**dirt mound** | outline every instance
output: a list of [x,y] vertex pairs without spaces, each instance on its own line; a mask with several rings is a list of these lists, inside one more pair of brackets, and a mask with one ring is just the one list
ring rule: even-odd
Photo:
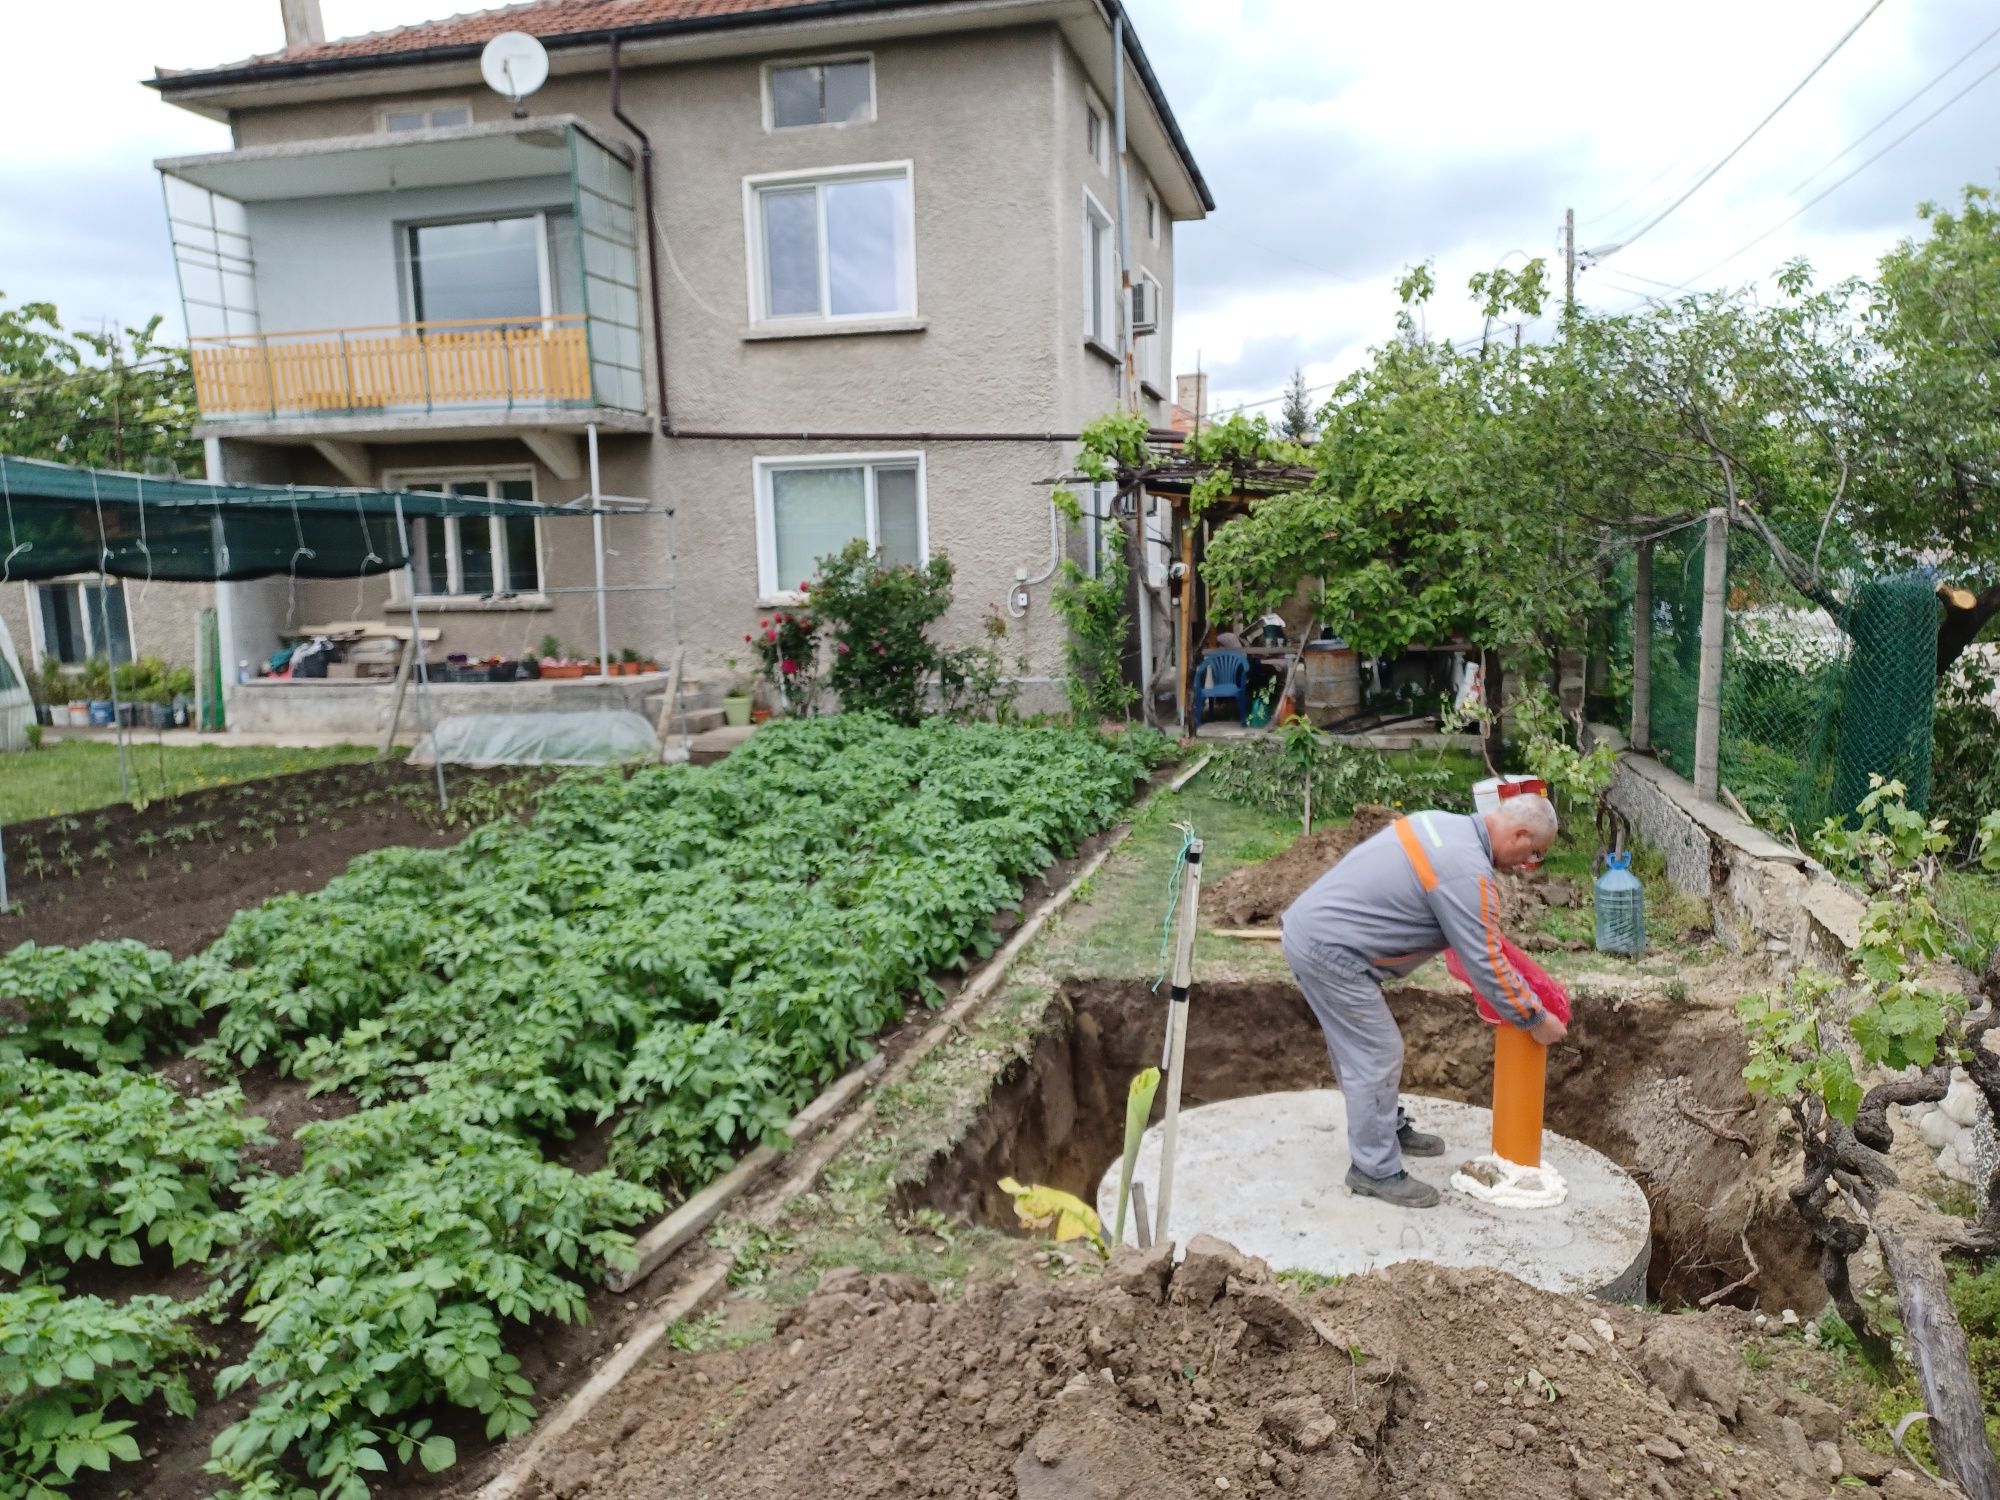
[[1357,806],[1346,824],[1322,828],[1295,841],[1290,847],[1270,861],[1236,870],[1203,893],[1202,903],[1222,926],[1247,926],[1274,923],[1294,900],[1351,849],[1392,822],[1397,814],[1391,809],[1373,803]]
[[[1495,1494],[1522,1500],[1605,1500],[1614,1495],[1822,1496],[1837,1475],[1901,1498],[1920,1494],[1914,1479],[1841,1437],[1842,1412],[1806,1389],[1833,1390],[1831,1363],[1795,1343],[1763,1338],[1740,1312],[1666,1316],[1538,1292],[1503,1274],[1410,1263],[1303,1296],[1273,1281],[1265,1265],[1200,1236],[1176,1271],[1167,1252],[1122,1251],[1104,1275],[1052,1280],[1027,1269],[941,1305],[916,1277],[835,1272],[768,1342],[729,1354],[670,1354],[638,1371],[543,1463],[533,1492],[549,1500],[662,1500],[666,1497],[946,1496],[1001,1500],[1110,1500],[1114,1497],[1292,1493],[1380,1499]],[[1770,1369],[1747,1369],[1739,1345],[1755,1336],[1781,1356]]]

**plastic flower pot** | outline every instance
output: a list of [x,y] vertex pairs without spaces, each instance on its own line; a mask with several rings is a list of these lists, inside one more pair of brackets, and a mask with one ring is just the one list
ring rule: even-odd
[[727,695],[724,700],[725,723],[730,726],[741,727],[751,723],[752,699],[747,695]]
[[751,722],[759,724],[766,722],[772,717],[772,709],[762,706],[753,706],[751,713]]
[[91,718],[89,702],[81,700],[74,700],[66,704],[67,722],[72,727],[87,727]]
[[116,721],[116,709],[114,703],[108,700],[89,700],[87,704],[87,721],[93,727],[113,727]]

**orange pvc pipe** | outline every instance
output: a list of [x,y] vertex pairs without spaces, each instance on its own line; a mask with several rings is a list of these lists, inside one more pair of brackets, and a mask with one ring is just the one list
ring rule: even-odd
[[1503,1023],[1495,1028],[1495,1059],[1492,1104],[1492,1151],[1497,1157],[1524,1167],[1539,1167],[1542,1162],[1541,1142],[1544,1118],[1547,1049],[1524,1030]]

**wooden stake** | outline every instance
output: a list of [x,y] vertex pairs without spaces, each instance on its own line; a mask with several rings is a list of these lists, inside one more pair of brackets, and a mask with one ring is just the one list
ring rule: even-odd
[[1196,837],[1188,845],[1184,867],[1176,948],[1171,979],[1167,1047],[1167,1097],[1164,1116],[1157,1205],[1153,1238],[1156,1243],[1170,1242],[1173,1176],[1177,1139],[1179,1105],[1182,1087],[1187,1021],[1187,1008],[1200,882],[1203,842]]
[[1694,783],[1698,800],[1712,803],[1718,800],[1719,774],[1720,704],[1725,639],[1727,564],[1727,517],[1718,507],[1707,514],[1695,749]]
[[414,627],[405,643],[399,659],[395,680],[391,711],[378,752],[378,758],[387,757],[391,752],[399,725],[409,681],[415,651],[420,648]]

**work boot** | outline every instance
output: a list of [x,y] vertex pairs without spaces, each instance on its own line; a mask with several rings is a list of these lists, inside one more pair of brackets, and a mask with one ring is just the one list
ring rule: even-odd
[[1441,1195],[1436,1188],[1413,1177],[1406,1171],[1400,1170],[1388,1178],[1372,1178],[1351,1165],[1346,1175],[1346,1185],[1351,1192],[1376,1198],[1397,1206],[1416,1209],[1434,1206],[1440,1202]]
[[1398,1139],[1402,1153],[1407,1156],[1420,1157],[1438,1157],[1445,1154],[1446,1144],[1442,1137],[1419,1130],[1408,1113],[1398,1106]]

